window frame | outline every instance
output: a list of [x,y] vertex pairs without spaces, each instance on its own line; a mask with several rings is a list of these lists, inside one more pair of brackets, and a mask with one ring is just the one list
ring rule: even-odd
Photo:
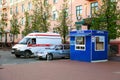
[[10,8],[10,13],[12,16],[13,12],[13,8]]
[[[93,13],[96,13],[94,12],[98,10],[98,2],[92,2],[90,6],[91,10],[90,14],[91,12],[91,16]],[[96,6],[96,4],[97,4],[97,5]]]
[[78,5],[80,6],[76,6],[76,16],[77,20],[79,15],[80,17],[82,14],[83,8],[82,10],[82,5]]
[[25,11],[24,4],[22,4],[22,12],[24,12]]
[[57,20],[57,11],[55,11],[57,10],[53,11],[53,15],[52,18],[53,20]]
[[28,2],[28,10],[31,10],[32,8],[32,3],[30,2]]
[[[75,50],[80,50],[85,51],[86,49],[86,36],[76,36],[75,39],[75,45]],[[76,44],[76,38],[78,37],[83,37],[84,38],[83,41],[84,39],[84,44]],[[77,49],[76,47],[79,47],[81,49]]]
[[69,15],[69,9],[67,8],[66,7],[65,12],[66,17],[70,16]]
[[[95,46],[94,47],[95,51],[105,51],[105,36],[95,36]],[[98,40],[102,42],[103,41],[103,49],[96,49],[97,47],[96,48],[97,44],[96,37],[100,37],[98,38],[102,37],[104,39],[101,41],[100,39]]]
[[53,0],[53,2],[54,4],[58,2],[58,0]]
[[10,3],[13,3],[13,0],[10,0]]
[[16,6],[15,10],[17,11],[15,11],[17,15],[18,11],[18,6]]

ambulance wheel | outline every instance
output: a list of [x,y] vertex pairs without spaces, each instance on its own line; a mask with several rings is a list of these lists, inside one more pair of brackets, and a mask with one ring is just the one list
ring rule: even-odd
[[51,54],[47,54],[46,56],[46,60],[53,60],[53,55]]
[[25,51],[24,56],[26,58],[30,58],[31,54],[31,52],[29,51]]
[[16,58],[20,58],[21,55],[15,54]]

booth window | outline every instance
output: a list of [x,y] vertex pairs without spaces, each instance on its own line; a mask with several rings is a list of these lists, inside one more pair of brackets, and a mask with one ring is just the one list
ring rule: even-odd
[[76,42],[75,49],[78,50],[85,50],[85,37],[83,36],[77,36],[76,38]]
[[103,51],[105,47],[104,48],[105,43],[104,39],[105,41],[105,37],[103,36],[96,36],[95,39],[96,43],[95,48],[95,50],[99,51]]

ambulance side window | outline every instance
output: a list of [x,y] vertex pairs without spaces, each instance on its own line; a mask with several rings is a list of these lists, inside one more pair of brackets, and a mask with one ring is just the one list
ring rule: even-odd
[[28,43],[29,44],[36,44],[36,40],[37,39],[33,38],[29,40]]
[[36,39],[34,37],[32,40],[32,44],[36,44]]

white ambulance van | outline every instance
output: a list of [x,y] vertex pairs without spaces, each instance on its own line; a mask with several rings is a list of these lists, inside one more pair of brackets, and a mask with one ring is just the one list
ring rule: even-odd
[[54,45],[58,44],[62,44],[62,37],[61,39],[60,34],[56,33],[31,33],[29,34],[23,38],[20,42],[12,47],[11,53],[13,54],[18,58],[22,56],[26,57],[27,58],[34,54],[35,52],[41,49],[43,49],[51,46]]

